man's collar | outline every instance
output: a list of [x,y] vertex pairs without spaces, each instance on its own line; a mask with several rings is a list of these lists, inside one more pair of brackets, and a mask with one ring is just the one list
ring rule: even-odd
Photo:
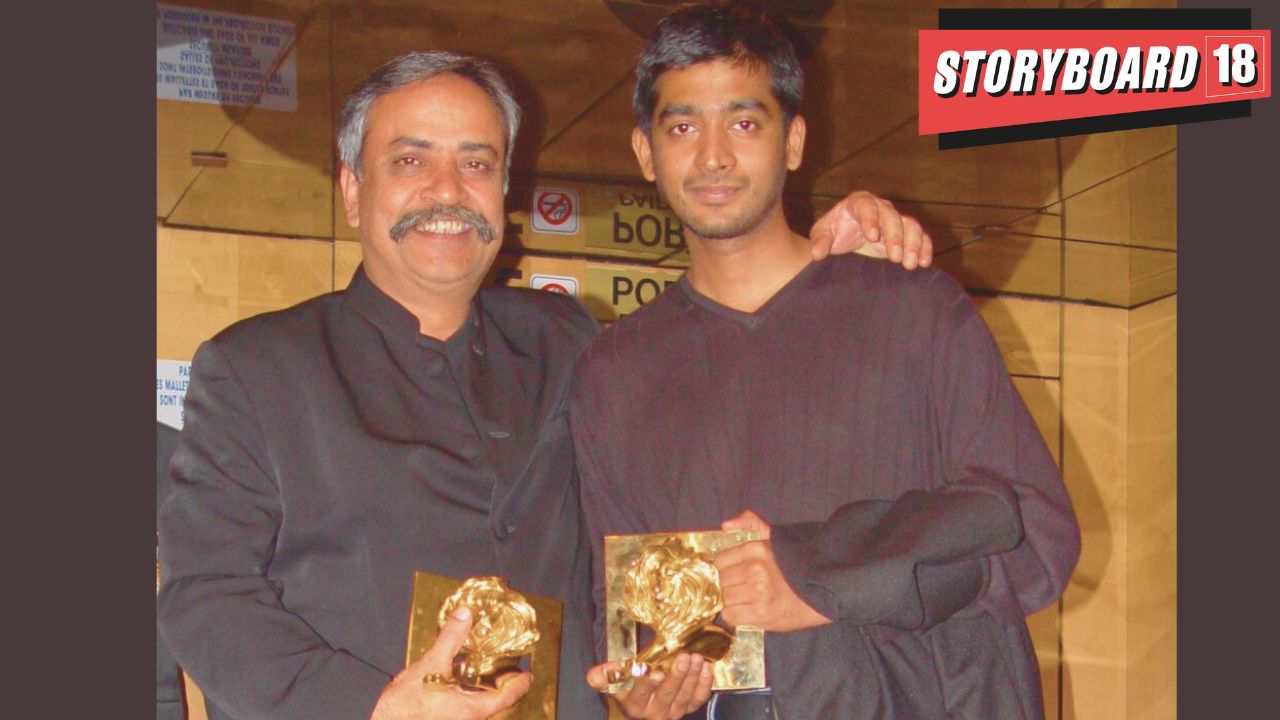
[[478,296],[472,299],[468,316],[462,327],[444,342],[422,335],[418,318],[410,311],[380,289],[370,280],[361,265],[356,271],[345,293],[347,300],[355,311],[379,328],[388,337],[433,347],[446,351],[455,347],[466,348],[482,356],[484,352],[484,334],[480,331],[482,314]]

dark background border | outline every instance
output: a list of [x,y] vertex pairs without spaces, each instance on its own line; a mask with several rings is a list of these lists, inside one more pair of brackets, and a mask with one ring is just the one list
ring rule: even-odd
[[[1280,390],[1275,364],[1280,298],[1280,234],[1277,230],[1280,104],[1274,97],[1254,102],[1251,118],[1181,126],[1178,130],[1179,373],[1178,544],[1179,717],[1187,718],[1260,717],[1275,711],[1278,603],[1276,575],[1280,505],[1277,496]],[[1194,0],[1180,6],[1253,7],[1252,24],[1255,29],[1280,29],[1277,3]]]
[[[154,496],[151,487],[154,409],[150,393],[155,337],[153,10],[150,2],[12,7],[7,90],[10,248],[6,270],[8,415],[9,487],[4,536],[11,563],[6,569],[12,688],[3,706],[28,718],[150,717],[154,700],[153,637]],[[1275,98],[1254,102],[1253,117],[1179,127],[1179,403],[1179,699],[1182,718],[1254,717],[1273,705],[1277,640],[1276,528],[1280,527],[1276,459],[1280,382],[1272,362],[1280,277],[1277,181],[1280,108]],[[1276,6],[1252,1],[1254,28],[1280,29]]]
[[154,401],[150,392],[155,357],[155,218],[154,3],[22,3],[6,9],[5,63],[7,235],[12,252],[5,255],[7,456],[18,460],[8,464],[4,535],[9,564],[5,567],[7,691],[0,703],[5,716],[28,718],[154,718]]

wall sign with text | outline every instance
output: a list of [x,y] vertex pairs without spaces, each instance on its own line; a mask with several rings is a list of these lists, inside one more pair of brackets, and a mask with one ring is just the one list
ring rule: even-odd
[[296,55],[292,47],[295,35],[295,23],[267,18],[156,4],[157,99],[239,106],[250,106],[293,113],[297,107],[297,82]]

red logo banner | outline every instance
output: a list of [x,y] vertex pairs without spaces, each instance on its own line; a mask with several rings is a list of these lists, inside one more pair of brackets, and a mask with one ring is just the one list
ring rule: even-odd
[[1270,97],[1270,30],[1104,30],[923,30],[919,32],[919,133],[925,135],[1176,108]]

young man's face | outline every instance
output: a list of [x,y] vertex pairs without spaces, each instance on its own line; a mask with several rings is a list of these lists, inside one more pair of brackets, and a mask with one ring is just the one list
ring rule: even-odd
[[740,237],[757,227],[774,212],[781,214],[781,196],[787,171],[799,168],[804,143],[804,121],[796,116],[787,128],[781,108],[773,94],[767,67],[716,60],[662,73],[655,82],[656,102],[649,136],[637,128],[633,133],[633,145],[644,176],[655,183],[687,228],[703,240]]
[[[464,290],[477,288],[499,250],[504,222],[503,202],[505,130],[497,107],[481,88],[469,80],[453,74],[441,74],[378,97],[368,111],[362,158],[363,180],[357,180],[350,168],[343,167],[341,178],[347,221],[361,232],[365,267],[372,281],[395,298],[399,291],[414,293],[423,289],[438,291]],[[428,211],[438,209],[434,220]]]

